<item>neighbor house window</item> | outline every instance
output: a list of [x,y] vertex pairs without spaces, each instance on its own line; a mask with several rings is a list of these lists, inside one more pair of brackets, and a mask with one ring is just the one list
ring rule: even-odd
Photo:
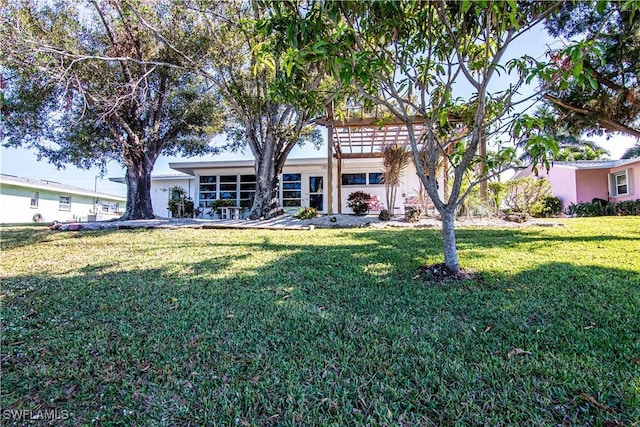
[[71,197],[69,196],[60,196],[59,199],[59,210],[69,211],[71,208]]
[[610,175],[611,196],[615,197],[619,196],[630,195],[628,170],[622,170],[624,171],[617,172]]
[[342,174],[341,181],[342,181],[342,185],[366,185],[366,173],[352,173],[350,174]]
[[384,183],[383,182],[383,173],[377,172],[375,173],[369,173],[369,185],[380,184]]
[[222,199],[236,201],[238,197],[237,179],[237,175],[226,175],[220,176],[220,180],[219,189],[220,193],[219,198]]
[[283,174],[282,179],[282,201],[283,207],[301,207],[301,174],[297,173],[289,173],[287,174]]
[[213,203],[216,198],[217,192],[217,176],[199,176],[199,206],[202,208],[211,208]]
[[252,205],[255,194],[256,188],[256,175],[240,175],[240,206],[246,207],[250,207]]
[[31,193],[31,197],[30,204],[31,208],[37,208],[39,203],[39,192],[36,191]]

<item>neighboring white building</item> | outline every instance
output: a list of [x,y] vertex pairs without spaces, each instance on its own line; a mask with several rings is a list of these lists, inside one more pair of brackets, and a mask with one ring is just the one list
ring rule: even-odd
[[64,221],[79,221],[112,219],[121,216],[125,209],[126,199],[119,196],[103,193],[50,181],[18,177],[10,175],[0,174],[0,223],[22,223]]

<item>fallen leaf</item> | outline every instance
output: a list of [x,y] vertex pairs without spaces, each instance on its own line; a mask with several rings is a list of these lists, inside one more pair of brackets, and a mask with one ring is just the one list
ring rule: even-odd
[[487,326],[484,331],[486,333],[490,331],[491,330],[491,326]]
[[591,329],[595,327],[595,323],[591,323],[590,325],[586,326],[585,326],[582,328],[586,330]]
[[229,314],[225,317],[228,319],[232,319],[236,316],[232,314]]
[[531,352],[523,350],[524,349],[519,348],[515,348],[508,353],[508,358],[511,358],[517,355],[528,355],[532,354]]
[[420,278],[420,274],[418,274],[416,275],[411,279],[415,280]]
[[636,363],[636,364],[640,365],[640,358],[632,358],[632,362]]

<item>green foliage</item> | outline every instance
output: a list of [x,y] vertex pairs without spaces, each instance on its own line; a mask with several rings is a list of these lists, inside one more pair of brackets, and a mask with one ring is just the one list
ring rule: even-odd
[[170,194],[167,208],[171,213],[173,218],[190,218],[194,217],[194,203],[191,197],[186,197],[185,189],[179,186],[174,186],[169,190]]
[[356,215],[361,216],[366,214],[370,210],[370,205],[371,195],[362,191],[356,191],[349,194],[347,201],[347,205]]
[[507,182],[508,187],[507,194],[505,198],[505,203],[513,212],[527,213],[533,215],[534,211],[540,212],[542,208],[540,204],[545,197],[551,197],[551,186],[548,180],[544,179],[540,179],[533,177],[526,177],[512,180]]
[[391,215],[388,209],[382,209],[379,214],[377,218],[381,221],[388,221],[391,219]]
[[501,209],[504,198],[508,190],[508,184],[504,182],[498,181],[492,181],[487,183],[487,187],[489,192],[494,209],[497,211]]
[[622,201],[615,203],[613,207],[614,211],[614,215],[624,216],[629,215],[640,215],[640,199],[635,199],[637,200],[632,200]]
[[[310,231],[170,229],[59,233],[42,226],[2,227],[2,376],[0,396],[3,411],[53,403],[68,407],[72,417],[56,424],[73,426],[80,419],[102,425],[247,425],[322,426],[445,425],[633,425],[640,417],[640,395],[635,357],[638,351],[640,260],[637,244],[640,217],[559,220],[564,227],[459,228],[461,262],[478,277],[439,286],[415,276],[422,265],[441,262],[439,229],[318,229]],[[21,425],[29,423],[4,419],[2,425]]]
[[231,207],[236,206],[236,204],[235,200],[223,199],[217,199],[212,202],[211,210],[210,210],[207,214],[211,216],[218,213],[218,209],[222,207]]
[[316,208],[310,207],[300,207],[294,217],[295,217],[299,219],[310,219],[314,218],[318,216],[318,212]]
[[575,134],[590,133],[598,134],[614,131],[640,137],[640,104],[637,97],[640,68],[640,22],[639,18],[640,5],[637,1],[615,2],[565,2],[547,19],[546,28],[552,36],[581,41],[571,43],[567,48],[552,52],[552,65],[542,77],[545,87],[549,92],[547,99],[559,113],[564,124]]
[[562,211],[562,204],[561,200],[557,197],[553,196],[545,196],[537,203],[533,204],[531,215],[538,217],[549,217],[554,216],[558,214]]
[[635,200],[631,200],[614,203],[606,202],[607,203],[595,202],[581,202],[576,204],[572,203],[565,209],[565,213],[572,216],[583,217],[617,216],[640,215],[640,199]]

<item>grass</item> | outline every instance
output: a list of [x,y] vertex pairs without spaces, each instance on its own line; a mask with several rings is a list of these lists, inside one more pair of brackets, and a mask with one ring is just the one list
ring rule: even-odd
[[56,425],[468,425],[637,425],[640,418],[640,218],[567,219],[565,227],[516,229],[465,229],[458,232],[460,263],[480,275],[480,279],[436,286],[416,278],[416,270],[425,263],[441,262],[441,241],[438,230],[324,230],[302,231],[216,230],[153,230],[59,233],[36,227],[6,227],[2,229],[2,413],[4,425],[24,425],[11,411],[29,410],[44,417],[59,416]]

